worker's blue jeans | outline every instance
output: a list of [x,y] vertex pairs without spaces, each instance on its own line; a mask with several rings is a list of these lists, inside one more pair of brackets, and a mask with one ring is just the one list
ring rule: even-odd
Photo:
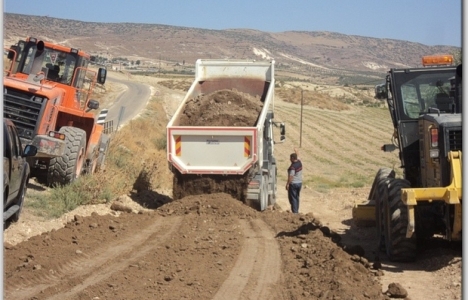
[[300,190],[301,192],[302,183],[296,183],[292,184],[292,182],[289,186],[288,191],[288,197],[291,207],[291,208],[292,213],[298,213],[299,208]]

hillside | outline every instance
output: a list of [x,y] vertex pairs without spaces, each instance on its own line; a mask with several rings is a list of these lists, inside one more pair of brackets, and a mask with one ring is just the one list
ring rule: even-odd
[[18,40],[31,36],[56,42],[85,50],[95,55],[108,58],[125,57],[131,60],[140,60],[146,67],[157,67],[163,64],[172,66],[176,64],[191,66],[199,58],[275,59],[278,71],[286,71],[311,77],[316,81],[360,83],[373,79],[382,78],[382,74],[392,67],[419,66],[421,56],[439,53],[454,53],[461,49],[450,46],[429,46],[404,40],[383,39],[320,31],[304,32],[306,31],[266,32],[249,29],[236,29],[214,30],[173,26],[158,24],[112,23],[86,22],[46,17],[4,13],[4,45],[9,46]]

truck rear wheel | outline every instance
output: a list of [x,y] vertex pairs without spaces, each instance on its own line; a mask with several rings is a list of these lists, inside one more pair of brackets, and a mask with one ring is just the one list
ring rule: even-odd
[[256,210],[261,211],[265,210],[268,206],[269,198],[269,184],[270,184],[268,175],[256,175],[251,181],[252,184],[247,187],[247,193],[245,201],[246,205]]
[[384,205],[381,209],[383,214],[383,231],[385,239],[385,247],[388,258],[392,261],[407,262],[414,261],[416,258],[416,250],[417,242],[415,233],[411,238],[406,238],[406,233],[408,222],[408,207],[401,201],[401,189],[410,187],[410,183],[406,180],[402,179],[390,179],[387,186],[383,201],[381,203]]
[[264,175],[262,180],[260,192],[260,197],[259,195],[260,201],[260,211],[264,211],[268,206],[269,198],[268,190],[269,182],[269,177],[266,175]]
[[270,191],[268,191],[269,195],[268,196],[268,205],[273,205],[276,203],[277,185],[277,170],[276,165],[273,165],[273,169],[271,173],[269,187],[270,190],[271,188],[271,194],[269,193]]
[[66,146],[64,155],[62,156],[51,159],[48,170],[47,182],[51,186],[59,184],[62,185],[71,183],[80,176],[85,163],[86,141],[86,132],[80,128],[63,126],[60,130],[60,133],[64,133]]

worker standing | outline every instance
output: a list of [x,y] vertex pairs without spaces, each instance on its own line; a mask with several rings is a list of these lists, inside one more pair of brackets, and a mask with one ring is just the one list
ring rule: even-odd
[[288,177],[286,185],[286,189],[288,192],[288,197],[291,208],[292,213],[298,213],[300,200],[300,193],[302,186],[302,163],[298,156],[298,151],[295,147],[294,153],[290,154],[290,158],[291,164],[288,169]]

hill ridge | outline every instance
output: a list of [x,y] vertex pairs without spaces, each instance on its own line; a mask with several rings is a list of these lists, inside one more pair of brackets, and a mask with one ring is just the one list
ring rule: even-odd
[[170,64],[192,65],[199,58],[246,59],[275,59],[278,68],[296,74],[309,75],[316,72],[317,77],[334,77],[336,81],[342,76],[347,76],[351,73],[357,73],[363,76],[380,77],[390,68],[414,67],[420,66],[421,56],[442,53],[455,54],[462,48],[450,46],[428,46],[420,43],[400,40],[350,35],[327,31],[300,31],[266,32],[254,29],[235,29],[215,30],[158,24],[138,23],[110,23],[90,22],[62,19],[45,16],[36,16],[8,13],[4,13],[4,46],[7,47],[20,39],[32,36],[82,49],[94,55],[109,57],[124,57],[141,60],[151,64],[163,61]]

